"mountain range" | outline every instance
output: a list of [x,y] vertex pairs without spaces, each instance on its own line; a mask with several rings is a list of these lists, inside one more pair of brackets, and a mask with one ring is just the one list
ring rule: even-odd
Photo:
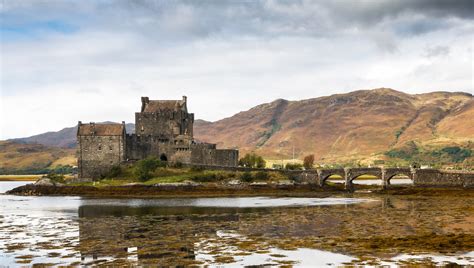
[[[397,152],[405,150],[428,151],[435,151],[441,148],[457,146],[474,150],[474,98],[472,94],[461,92],[436,92],[421,94],[409,94],[387,88],[380,88],[369,90],[360,90],[347,93],[296,101],[278,99],[272,102],[259,105],[249,110],[240,112],[228,118],[212,122],[196,119],[194,126],[194,135],[198,141],[217,143],[220,148],[239,148],[242,154],[253,151],[269,159],[303,158],[306,154],[314,154],[318,162],[341,162],[357,160],[370,161],[387,158],[387,152]],[[77,127],[68,127],[56,132],[49,132],[25,138],[13,139],[8,142],[24,144],[40,144],[48,147],[75,148]],[[127,124],[127,133],[133,132],[134,124]]]

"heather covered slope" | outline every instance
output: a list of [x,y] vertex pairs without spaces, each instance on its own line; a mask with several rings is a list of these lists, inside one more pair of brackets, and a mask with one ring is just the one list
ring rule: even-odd
[[337,161],[342,159],[365,158],[380,154],[395,148],[402,148],[413,141],[421,146],[439,146],[458,145],[467,146],[474,141],[474,120],[470,119],[474,112],[473,98],[470,94],[439,92],[415,95],[407,94],[390,89],[383,88],[371,90],[362,90],[349,93],[298,101],[277,100],[267,104],[263,104],[225,119],[216,122],[196,123],[195,128],[196,139],[215,142],[224,147],[238,147],[245,152],[253,150],[268,157],[285,158],[292,156],[294,147],[296,156],[300,157],[313,152],[319,160]]
[[[242,154],[253,150],[269,159],[292,158],[294,152],[296,157],[302,159],[305,154],[315,154],[318,163],[340,163],[356,160],[363,160],[369,163],[374,160],[387,158],[387,152],[394,156],[421,155],[422,162],[426,159],[433,163],[444,157],[448,163],[450,158],[435,152],[447,147],[457,146],[474,150],[474,99],[472,95],[464,93],[437,92],[413,95],[385,88],[370,90],[361,90],[348,93],[297,101],[291,101],[280,99],[261,105],[215,122],[196,120],[194,128],[195,138],[200,141],[215,143],[221,148],[239,148]],[[73,148],[76,143],[76,126],[56,132],[50,132],[26,138],[16,139],[15,143],[35,143],[46,145],[46,152],[52,147]],[[133,132],[134,124],[127,124],[127,133]],[[63,149],[72,157],[74,151]],[[1,150],[8,150],[15,147],[8,146]],[[470,156],[470,162],[474,163],[474,156]],[[413,160],[405,156],[406,163]],[[8,163],[16,161],[11,158]]]

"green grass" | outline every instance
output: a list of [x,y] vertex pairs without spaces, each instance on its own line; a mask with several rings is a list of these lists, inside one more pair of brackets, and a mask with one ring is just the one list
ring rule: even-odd
[[191,181],[195,177],[200,175],[213,174],[217,175],[224,173],[221,171],[191,171],[188,169],[174,169],[168,168],[164,169],[160,168],[154,173],[159,175],[158,176],[154,176],[150,179],[146,181],[141,181],[137,178],[132,177],[118,178],[108,178],[93,182],[73,183],[69,185],[76,186],[93,186],[97,187],[114,186],[120,186],[125,185],[131,183],[137,183],[145,185],[151,185],[159,183],[180,183],[186,181]]
[[[148,185],[152,185],[160,183],[181,183],[187,181],[192,181],[200,183],[221,182],[226,180],[241,179],[243,172],[220,171],[214,170],[195,171],[191,169],[167,168],[159,168],[154,171],[151,179],[144,181],[140,181],[131,171],[131,169],[125,169],[119,177],[115,178],[107,178],[93,182],[71,183],[70,186],[93,186],[97,187],[116,186],[121,186],[133,183]],[[286,176],[277,172],[269,172],[264,176],[258,172],[251,172],[251,181],[282,181],[290,179]]]

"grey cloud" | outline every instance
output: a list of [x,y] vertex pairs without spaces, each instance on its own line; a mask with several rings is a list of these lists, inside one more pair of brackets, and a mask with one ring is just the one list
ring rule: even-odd
[[84,18],[83,26],[98,30],[141,33],[145,36],[157,40],[178,40],[194,38],[241,36],[277,37],[281,35],[303,35],[317,37],[328,37],[340,34],[355,27],[363,34],[374,30],[389,31],[401,35],[417,35],[444,28],[453,27],[453,23],[447,23],[446,20],[453,18],[472,20],[474,18],[473,1],[467,0],[403,0],[399,1],[383,0],[375,1],[369,0],[356,2],[343,0],[329,1],[308,1],[304,0],[292,1],[266,0],[257,1],[185,0],[176,1],[150,0],[119,0],[115,1],[71,1],[66,3],[62,1],[10,1],[2,6],[2,13],[21,12],[23,20],[47,16],[65,19],[64,13],[76,20]]
[[430,47],[426,48],[424,55],[425,57],[429,58],[441,56],[445,56],[449,54],[450,52],[450,48],[446,46],[437,46],[433,47]]

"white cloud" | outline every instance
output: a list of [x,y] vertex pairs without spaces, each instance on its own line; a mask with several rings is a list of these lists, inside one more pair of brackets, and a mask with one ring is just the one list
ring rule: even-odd
[[[98,6],[85,5],[75,11],[66,6],[60,7],[74,15],[70,23],[79,23],[78,30],[67,34],[51,31],[43,33],[38,37],[18,40],[2,40],[1,55],[1,74],[2,106],[0,139],[22,137],[73,125],[79,121],[134,121],[134,113],[140,108],[140,96],[161,99],[175,99],[188,94],[190,110],[200,119],[217,120],[258,104],[280,98],[295,100],[351,91],[359,88],[389,87],[414,93],[436,90],[466,91],[472,93],[472,36],[474,27],[471,20],[447,18],[446,27],[439,27],[409,34],[412,21],[407,12],[397,16],[379,18],[378,22],[370,24],[356,17],[331,19],[335,8],[311,1],[287,6],[275,1],[265,1],[262,5],[236,6],[229,3],[197,6],[186,4],[171,5],[167,2],[151,2],[157,5],[141,4],[137,2],[128,2],[128,9],[118,6]],[[34,4],[29,12],[23,5],[19,13],[40,12]],[[42,19],[56,16],[55,12],[49,11],[48,15],[36,15]],[[413,20],[430,20],[426,15],[418,15]],[[355,14],[366,14],[367,8],[360,7]],[[2,12],[19,14],[6,7]],[[86,20],[81,22],[80,14],[86,14]],[[64,12],[59,17],[64,20]]]

